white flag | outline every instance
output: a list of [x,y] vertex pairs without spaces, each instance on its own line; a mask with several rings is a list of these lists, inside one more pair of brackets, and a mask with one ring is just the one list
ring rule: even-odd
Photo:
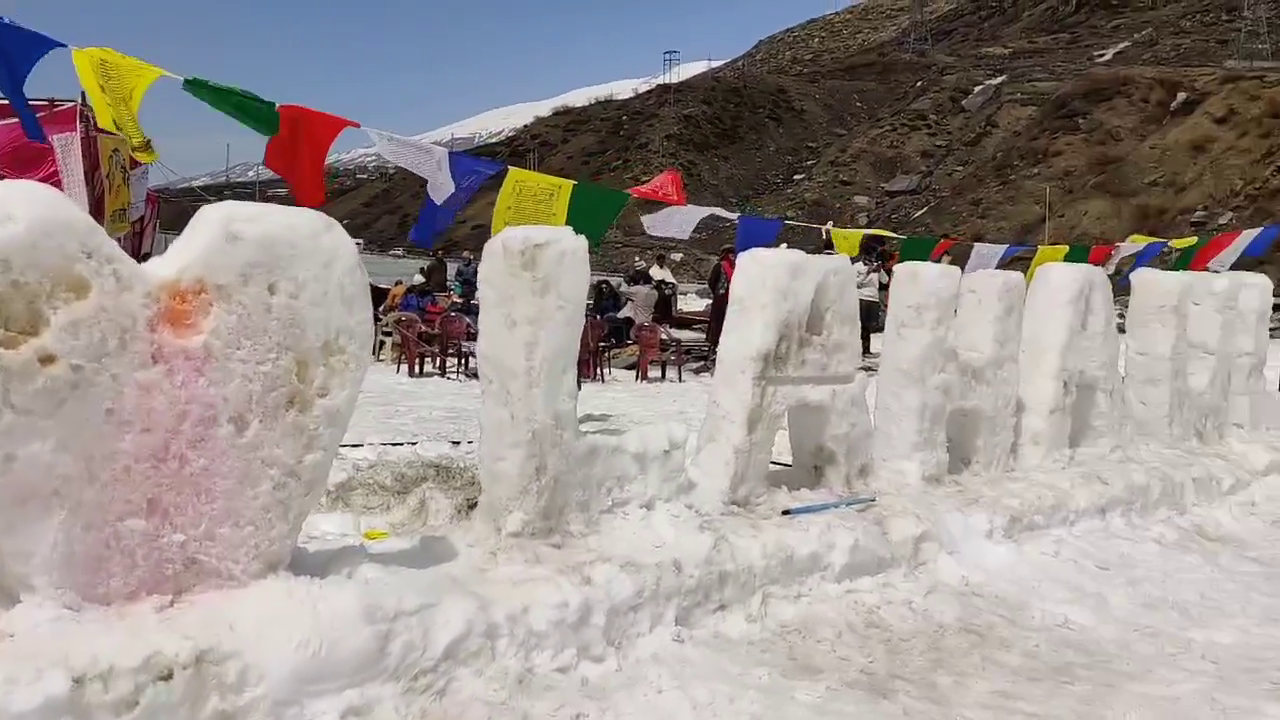
[[647,234],[656,237],[688,240],[699,223],[708,216],[715,215],[729,219],[736,219],[739,215],[721,208],[693,205],[670,206],[656,212],[641,217],[641,221]]
[[130,210],[129,217],[131,223],[145,216],[147,191],[149,187],[149,164],[143,164],[130,172]]
[[1009,248],[1008,244],[975,243],[963,271],[965,273],[975,272],[979,270],[996,269],[1001,259]]
[[1105,266],[1105,271],[1109,274],[1115,271],[1120,261],[1125,258],[1138,253],[1151,242],[1125,242],[1117,245],[1114,251]]
[[442,204],[455,190],[455,184],[450,171],[448,151],[442,147],[424,140],[401,136],[370,128],[363,128],[374,142],[378,153],[391,162],[425,179],[428,186],[428,194],[437,205]]

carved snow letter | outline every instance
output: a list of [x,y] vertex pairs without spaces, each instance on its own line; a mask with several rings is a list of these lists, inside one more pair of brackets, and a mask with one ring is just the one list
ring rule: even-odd
[[1024,468],[1067,459],[1071,453],[1080,449],[1108,450],[1117,444],[1123,398],[1118,367],[1119,340],[1110,282],[1102,268],[1084,264],[1050,263],[1037,269],[1025,302],[1019,366],[1019,399],[1022,407],[1018,441],[1018,464]]
[[845,488],[866,462],[870,423],[865,400],[865,378],[860,383],[859,318],[852,265],[845,256],[813,256],[789,249],[758,248],[744,253],[738,261],[707,410],[688,472],[699,501],[709,506],[747,503],[767,490],[766,476],[776,434],[786,411],[791,427],[794,467],[812,483]]

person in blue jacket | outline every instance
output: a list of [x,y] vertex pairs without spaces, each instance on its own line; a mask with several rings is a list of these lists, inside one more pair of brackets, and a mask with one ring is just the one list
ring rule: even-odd
[[478,286],[478,267],[470,250],[463,253],[461,262],[455,270],[454,279],[461,299],[468,302],[475,300]]
[[425,284],[418,284],[405,293],[398,308],[399,312],[412,313],[421,317],[424,315],[432,295],[428,290]]

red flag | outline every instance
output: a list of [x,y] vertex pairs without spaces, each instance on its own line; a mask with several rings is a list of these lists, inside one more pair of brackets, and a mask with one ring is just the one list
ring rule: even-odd
[[286,181],[299,205],[314,208],[322,206],[325,201],[325,160],[334,141],[344,129],[361,127],[356,122],[301,106],[282,104],[277,107],[280,117],[280,131],[268,140],[263,164]]
[[1090,248],[1088,259],[1088,264],[1101,266],[1106,264],[1114,253],[1116,245],[1111,244],[1105,245],[1095,245]]
[[673,168],[665,170],[646,183],[627,190],[633,197],[665,203],[672,205],[687,205],[687,196],[682,176],[679,170]]

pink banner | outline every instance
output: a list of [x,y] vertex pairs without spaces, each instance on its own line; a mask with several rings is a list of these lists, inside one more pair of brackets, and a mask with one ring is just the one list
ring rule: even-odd
[[[61,189],[61,180],[53,148],[49,145],[33,142],[27,139],[17,118],[0,121],[0,179],[29,179],[46,183]],[[68,104],[38,114],[38,118],[47,136],[70,132],[77,132],[79,128],[78,105]]]

